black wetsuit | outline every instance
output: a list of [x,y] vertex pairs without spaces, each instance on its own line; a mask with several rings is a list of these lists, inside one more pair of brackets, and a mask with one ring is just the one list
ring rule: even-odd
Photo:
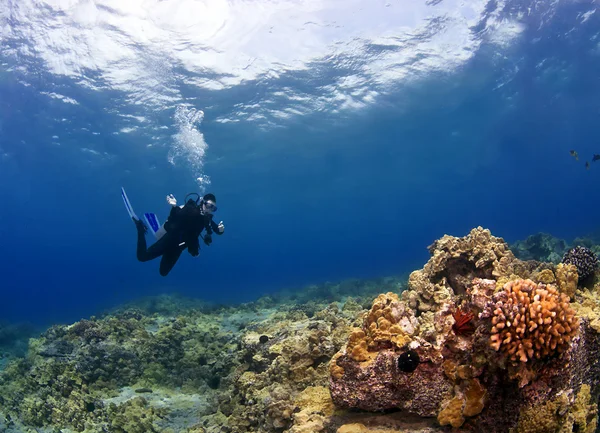
[[183,251],[187,248],[189,253],[193,256],[199,255],[199,237],[202,231],[206,228],[205,242],[208,246],[212,242],[211,233],[222,234],[213,220],[213,214],[203,214],[199,206],[192,200],[189,200],[183,208],[176,206],[172,208],[169,216],[164,225],[166,232],[160,239],[148,248],[145,237],[145,228],[138,223],[137,257],[139,261],[145,262],[162,256],[159,269],[162,276],[166,276],[174,266]]

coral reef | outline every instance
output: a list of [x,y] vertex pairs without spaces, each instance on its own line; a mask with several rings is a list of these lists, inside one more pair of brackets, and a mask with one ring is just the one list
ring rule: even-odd
[[[341,305],[335,304],[325,305],[310,318],[300,311],[293,309],[287,312],[278,312],[266,320],[251,326],[241,340],[240,355],[243,361],[227,380],[231,387],[219,402],[219,413],[206,422],[213,423],[219,417],[227,417],[226,425],[234,431],[282,431],[298,433],[321,432],[330,421],[329,417],[333,412],[333,404],[327,387],[329,372],[328,365],[332,356],[344,345],[357,314],[364,311],[352,298]],[[261,334],[269,337],[265,343],[260,342]]]
[[36,334],[34,326],[28,323],[14,323],[0,322],[0,371],[7,361],[16,357],[21,357],[26,355],[28,339]]
[[47,330],[40,338],[31,340],[28,356],[9,364],[0,376],[0,408],[27,425],[38,427],[49,425],[83,431],[93,425],[97,429],[108,428],[112,431],[162,431],[163,411],[160,406],[147,402],[150,395],[134,393],[127,400],[114,402],[110,400],[130,386],[144,392],[163,387],[172,388],[178,387],[189,392],[210,392],[217,386],[223,372],[231,369],[235,359],[227,355],[235,350],[236,342],[213,322],[214,317],[202,315],[165,319],[161,317],[151,318],[132,310],[124,314],[98,319],[83,320],[69,326],[55,326]]
[[444,236],[429,247],[431,257],[424,267],[409,274],[407,285],[395,277],[368,281],[351,280],[268,295],[254,302],[233,307],[218,306],[165,295],[65,326],[53,326],[38,337],[30,340],[27,357],[9,362],[0,374],[0,431],[219,433],[439,433],[449,431],[503,433],[568,432],[593,433],[597,427],[600,363],[600,281],[590,278],[578,287],[579,273],[575,264],[519,260],[502,240],[479,226],[464,237]]
[[519,433],[573,432],[588,433],[596,433],[598,408],[597,404],[591,404],[592,397],[590,393],[590,386],[584,383],[575,397],[572,390],[559,393],[552,399],[540,404],[530,406],[526,406],[521,409],[519,420],[516,430]]
[[[361,327],[353,330],[344,348],[333,357],[330,366],[330,389],[335,406],[370,411],[397,410],[422,417],[435,417],[439,426],[448,425],[465,432],[581,431],[595,427],[596,413],[593,409],[600,391],[596,378],[600,375],[600,366],[592,360],[600,355],[600,341],[598,333],[591,323],[600,323],[596,314],[600,301],[589,299],[585,311],[569,300],[584,298],[575,283],[577,273],[572,265],[520,261],[514,256],[502,239],[481,228],[477,228],[464,238],[445,236],[430,247],[431,258],[422,269],[411,273],[407,290],[399,297],[392,293],[381,295],[375,300]],[[532,416],[564,398],[582,394],[580,399],[571,398],[545,421],[545,430],[533,430]],[[406,369],[405,353],[414,352],[419,362]],[[576,430],[559,430],[568,425]]]
[[567,242],[561,239],[556,238],[547,233],[538,233],[527,237],[524,241],[518,241],[511,245],[511,249],[517,258],[524,261],[531,260],[542,262],[547,262],[556,264],[560,262],[563,255],[567,249]]
[[580,282],[593,275],[598,266],[598,259],[595,253],[588,248],[578,246],[567,251],[563,256],[562,263],[576,266]]
[[[81,431],[207,433],[244,431],[305,433],[322,431],[330,425],[334,408],[327,385],[329,359],[344,345],[350,331],[373,297],[346,297],[342,302],[330,303],[318,298],[312,300],[310,305],[287,302],[279,304],[267,299],[235,307],[215,307],[162,296],[155,300],[145,299],[139,308],[132,304],[100,318],[92,317],[67,326],[54,326],[30,341],[28,357],[10,363],[0,377],[0,414],[9,417],[25,431],[28,427]],[[401,287],[396,279],[386,279],[390,289]]]

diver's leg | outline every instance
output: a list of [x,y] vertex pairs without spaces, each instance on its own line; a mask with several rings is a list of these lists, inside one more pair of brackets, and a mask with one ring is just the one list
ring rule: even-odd
[[174,266],[182,253],[183,249],[178,246],[175,248],[169,248],[163,253],[160,264],[159,271],[161,276],[167,276]]
[[166,234],[160,239],[148,248],[146,243],[145,234],[146,229],[140,221],[141,225],[136,222],[136,225],[138,229],[137,252],[137,257],[139,261],[144,262],[152,260],[162,255],[167,248],[170,238],[168,234]]

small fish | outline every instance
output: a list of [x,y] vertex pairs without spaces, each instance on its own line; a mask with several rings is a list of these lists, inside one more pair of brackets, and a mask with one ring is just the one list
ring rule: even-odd
[[592,163],[593,162],[600,160],[600,155],[596,154],[594,154],[592,159]]
[[590,164],[587,160],[585,164],[586,170],[589,170],[590,166]]
[[570,155],[574,157],[576,160],[577,161],[579,160],[578,155],[578,153],[574,150],[570,150]]

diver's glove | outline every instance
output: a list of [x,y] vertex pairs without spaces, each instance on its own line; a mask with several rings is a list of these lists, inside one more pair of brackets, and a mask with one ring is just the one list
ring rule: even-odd
[[204,237],[204,242],[208,247],[212,242],[212,236],[210,234],[206,234]]
[[177,201],[175,197],[171,194],[169,195],[167,195],[166,199],[167,203],[173,207],[177,206]]
[[225,227],[223,223],[223,221],[220,221],[219,225],[218,223],[218,230],[220,234],[221,232],[221,235],[224,231]]

